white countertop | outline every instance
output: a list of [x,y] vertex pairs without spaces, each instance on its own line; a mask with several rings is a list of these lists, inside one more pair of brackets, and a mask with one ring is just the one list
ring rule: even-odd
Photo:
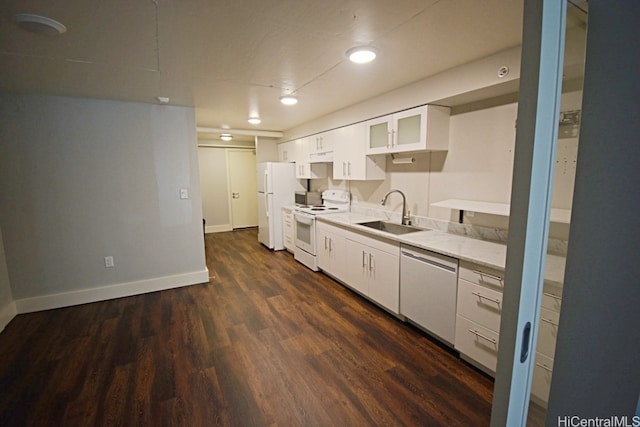
[[[506,245],[453,234],[437,230],[428,230],[415,232],[402,235],[394,235],[359,225],[357,223],[381,219],[367,215],[352,213],[342,213],[340,214],[322,215],[317,217],[320,221],[349,228],[353,231],[358,231],[422,248],[467,261],[504,271],[506,262]],[[553,288],[548,290],[555,294],[560,294],[564,276],[565,258],[557,255],[548,255],[546,260],[545,279],[545,285]]]

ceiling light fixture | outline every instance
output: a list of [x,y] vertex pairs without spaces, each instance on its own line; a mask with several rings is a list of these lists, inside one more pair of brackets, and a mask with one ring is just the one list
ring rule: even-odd
[[12,18],[15,23],[23,29],[30,32],[43,35],[59,35],[65,33],[67,30],[66,26],[55,20],[44,16],[26,13],[13,14]]
[[285,105],[294,105],[298,103],[298,99],[293,95],[286,95],[280,97],[280,102]]
[[231,141],[233,138],[231,134],[227,133],[222,133],[220,137],[222,141]]
[[250,124],[257,125],[261,123],[261,119],[258,117],[253,116],[255,117],[249,117],[248,121]]
[[170,100],[170,98],[169,97],[157,96],[156,99],[157,99],[159,103],[164,104],[168,104]]
[[346,51],[346,55],[349,59],[351,61],[355,63],[360,64],[368,63],[372,61],[376,58],[377,54],[377,50],[374,48],[366,46],[357,46],[359,47],[354,47]]

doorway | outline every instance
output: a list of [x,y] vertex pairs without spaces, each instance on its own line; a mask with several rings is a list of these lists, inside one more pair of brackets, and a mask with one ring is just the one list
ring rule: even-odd
[[258,226],[257,197],[256,174],[256,157],[255,150],[231,149],[227,149],[227,166],[230,202],[229,203],[232,229],[236,229],[254,227]]

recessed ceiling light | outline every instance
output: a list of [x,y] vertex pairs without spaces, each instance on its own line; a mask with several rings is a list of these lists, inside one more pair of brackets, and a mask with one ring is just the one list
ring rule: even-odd
[[55,20],[44,16],[33,14],[23,13],[19,13],[12,16],[13,21],[17,23],[22,28],[27,31],[38,34],[47,35],[59,35],[65,33],[67,30],[66,26]]
[[366,46],[359,46],[350,49],[346,51],[346,56],[353,62],[358,64],[362,64],[370,62],[374,60],[377,56],[377,52],[374,48]]
[[164,104],[168,104],[170,100],[170,98],[169,97],[157,96],[156,99],[157,99],[159,103]]
[[280,102],[285,105],[293,105],[297,104],[298,100],[295,96],[291,95],[280,96]]
[[232,135],[228,133],[223,133],[225,134],[221,134],[220,139],[224,141],[231,141],[233,139]]
[[259,124],[261,123],[261,119],[258,117],[250,117],[248,120],[249,123],[255,125]]

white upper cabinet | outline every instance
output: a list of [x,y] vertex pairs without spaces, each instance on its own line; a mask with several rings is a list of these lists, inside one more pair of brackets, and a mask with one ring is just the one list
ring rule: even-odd
[[449,134],[449,119],[450,109],[445,107],[426,105],[370,120],[366,122],[366,139],[367,143],[366,150],[366,155],[428,150],[448,150]]
[[327,163],[310,163],[310,152],[314,145],[315,141],[315,137],[306,137],[294,141],[295,143],[295,158],[292,160],[296,162],[296,178],[301,179],[306,179],[327,178]]
[[358,123],[353,125],[343,127],[336,130],[333,145],[333,178],[339,180],[383,180],[385,177],[385,156],[366,156],[366,127],[365,123]]
[[324,153],[333,151],[334,140],[336,135],[336,130],[331,130],[305,138],[310,154]]
[[287,141],[289,142],[279,143],[277,147],[278,153],[278,160],[281,162],[295,162],[295,141]]

